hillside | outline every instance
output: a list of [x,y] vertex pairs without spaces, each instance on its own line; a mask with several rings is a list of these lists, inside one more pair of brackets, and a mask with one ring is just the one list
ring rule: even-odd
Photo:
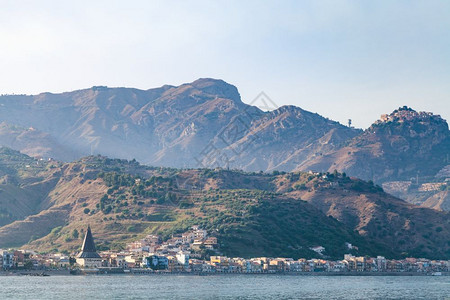
[[90,154],[100,154],[118,158],[137,159],[140,163],[169,167],[231,167],[251,171],[292,170],[301,162],[319,153],[326,153],[359,134],[360,130],[352,129],[335,122],[293,106],[280,107],[268,112],[263,112],[257,107],[242,102],[237,88],[221,80],[209,79],[201,79],[177,87],[168,85],[158,88],[146,90],[127,88],[111,88],[99,86],[81,90],[59,94],[44,93],[32,96],[0,96],[0,117],[11,128],[26,128],[19,130],[0,130],[0,143],[34,156],[52,157],[58,160],[69,161]]
[[58,164],[55,162],[51,162],[35,159],[7,148],[0,148],[0,225],[6,224],[15,220],[21,219],[39,212],[42,199],[46,196],[48,190],[52,189],[56,183],[55,179],[58,175],[48,168],[49,164]]
[[438,115],[425,112],[417,112],[407,107],[402,107],[388,115],[384,115],[370,127],[361,134],[346,142],[344,146],[308,160],[304,161],[298,166],[297,170],[313,170],[323,172],[332,172],[336,170],[366,180],[371,180],[382,185],[387,192],[411,203],[442,210],[449,210],[449,199],[445,191],[448,187],[450,160],[450,133],[447,122]]
[[[230,167],[251,171],[271,171],[275,170],[282,171],[291,171],[302,162],[311,160],[321,153],[328,153],[338,148],[347,141],[358,134],[359,130],[349,128],[315,114],[294,106],[284,106],[273,111],[265,113],[262,117],[249,121],[249,129],[241,136],[233,136],[231,143],[223,143],[224,139],[220,135],[214,139],[213,146],[221,150],[220,155],[206,156],[202,161],[204,166],[223,166],[223,161],[229,160]],[[224,136],[231,135],[240,129],[234,128],[242,125],[236,121],[222,131]]]
[[269,256],[312,257],[309,247],[320,245],[326,247],[326,254],[332,257],[340,257],[346,252],[345,241],[358,246],[360,254],[383,255],[390,257],[399,257],[408,255],[445,258],[450,257],[450,226],[448,213],[418,207],[386,194],[378,186],[339,174],[289,173],[251,173],[239,171],[200,169],[185,170],[142,166],[136,162],[96,156],[87,157],[73,163],[48,162],[25,173],[30,162],[39,162],[11,150],[3,149],[2,164],[6,171],[15,181],[7,183],[28,192],[33,186],[41,186],[36,205],[30,206],[23,198],[15,197],[13,202],[34,208],[21,214],[10,205],[10,201],[0,197],[2,208],[8,213],[14,214],[14,219],[2,218],[3,225],[0,229],[0,247],[21,246],[46,251],[54,249],[73,251],[78,249],[81,241],[72,235],[75,228],[80,231],[88,223],[93,229],[100,249],[119,249],[128,242],[148,233],[158,233],[166,237],[178,232],[182,232],[194,224],[200,225],[217,236],[223,253],[234,256]]
[[424,112],[418,112],[403,106],[389,115],[383,115],[381,120],[376,122],[361,134],[349,141],[346,146],[310,161],[303,162],[298,169],[308,169],[331,172],[335,169],[341,172],[345,172],[356,177],[381,183],[388,181],[416,179],[417,175],[421,178],[434,176],[449,163],[450,145],[450,133],[447,122],[439,116]]
[[350,227],[369,240],[375,240],[382,244],[393,252],[400,250],[412,256],[418,257],[432,248],[448,256],[449,246],[449,240],[442,235],[436,234],[448,229],[450,225],[449,213],[437,213],[433,210],[416,206],[385,193],[380,186],[374,185],[372,181],[367,182],[347,176],[337,173],[314,176],[305,174],[296,182],[292,175],[288,175],[289,180],[277,190],[285,191],[289,196],[302,199],[316,207],[326,214],[335,218]]

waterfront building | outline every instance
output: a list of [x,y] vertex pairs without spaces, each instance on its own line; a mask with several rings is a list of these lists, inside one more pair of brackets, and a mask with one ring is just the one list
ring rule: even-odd
[[189,266],[190,252],[184,251],[180,251],[176,254],[176,258],[179,264],[183,266],[187,269]]
[[147,257],[144,259],[144,263],[147,267],[152,269],[155,270],[163,270],[168,269],[169,261],[167,257],[165,256],[155,255],[151,255],[153,256]]
[[386,271],[387,262],[386,261],[385,257],[381,256],[377,256],[376,261],[375,259],[377,268],[378,271],[384,271],[382,272]]
[[12,253],[5,251],[0,251],[0,259],[2,262],[1,264],[3,269],[9,269],[13,267],[14,265],[13,257],[13,253]]
[[97,268],[102,266],[102,260],[101,256],[97,253],[90,227],[88,226],[85,237],[83,243],[81,252],[77,255],[76,260],[77,264],[83,267],[88,268]]

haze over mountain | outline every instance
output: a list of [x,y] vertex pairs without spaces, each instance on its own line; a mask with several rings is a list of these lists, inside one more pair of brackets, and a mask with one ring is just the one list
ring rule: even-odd
[[[194,82],[177,87],[169,86],[147,90],[99,87],[60,94],[45,93],[34,96],[0,96],[0,118],[11,125],[17,125],[27,128],[31,127],[47,134],[59,144],[68,147],[81,154],[99,153],[110,156],[130,159],[135,158],[145,164],[180,167],[217,166],[226,166],[248,170],[290,170],[319,152],[329,152],[345,141],[357,135],[359,131],[293,106],[287,106],[267,112],[243,103],[236,88],[220,80],[200,79]],[[40,147],[51,150],[39,153],[44,156],[53,155],[55,159],[69,160],[74,156],[61,154],[58,146],[42,139]],[[11,143],[6,145],[22,151],[25,147]],[[211,155],[211,147],[223,150],[220,154]]]

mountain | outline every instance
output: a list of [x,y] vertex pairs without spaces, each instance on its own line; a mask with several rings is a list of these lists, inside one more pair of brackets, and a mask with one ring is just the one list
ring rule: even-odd
[[381,183],[386,181],[415,179],[418,174],[420,177],[436,175],[448,162],[450,151],[450,133],[447,122],[440,117],[431,113],[417,112],[407,107],[403,107],[388,115],[383,115],[381,120],[376,122],[361,134],[349,141],[347,145],[328,154],[306,162],[300,165],[299,169],[309,169],[331,172],[335,169],[341,172],[346,172],[356,177]]
[[265,113],[257,107],[242,103],[237,88],[221,80],[201,79],[176,87],[167,85],[156,89],[142,90],[127,88],[110,88],[99,86],[88,89],[58,94],[45,93],[33,96],[0,96],[0,118],[11,126],[33,129],[44,138],[35,139],[28,130],[24,132],[28,133],[6,134],[10,140],[20,134],[22,143],[0,140],[2,144],[29,154],[69,161],[92,153],[137,160],[145,164],[175,167],[229,167],[250,170],[292,170],[301,162],[320,153],[327,153],[349,139],[354,137],[361,131],[346,127],[317,115],[292,106],[286,106]]
[[[218,237],[223,253],[233,256],[273,256],[310,257],[315,255],[308,248],[322,244],[330,257],[340,257],[347,252],[346,241],[359,247],[359,254],[384,255],[389,257],[420,256],[435,258],[450,258],[450,223],[449,213],[416,206],[384,193],[380,187],[336,172],[331,174],[274,172],[269,173],[235,171],[219,169],[191,169],[185,170],[144,166],[134,161],[111,159],[101,156],[91,156],[72,163],[38,160],[3,147],[0,152],[0,170],[4,179],[0,187],[3,193],[8,190],[8,197],[0,197],[0,247],[20,246],[45,251],[75,251],[82,241],[72,235],[74,229],[79,230],[89,223],[95,233],[99,249],[121,249],[126,243],[150,233],[157,233],[167,238],[196,224],[201,226]],[[22,195],[34,195],[30,199]]]
[[[279,107],[262,94],[250,105],[242,102],[237,88],[221,80],[203,78],[190,83],[174,86],[166,85],[159,88],[145,90],[97,86],[87,89],[58,94],[44,93],[35,96],[17,95],[0,96],[0,144],[18,150],[35,157],[52,158],[62,161],[69,162],[90,154],[99,154],[117,158],[136,159],[141,163],[156,166],[183,168],[213,168],[217,167],[255,171],[303,171],[332,172],[336,169],[349,175],[380,184],[388,193],[412,203],[441,210],[449,210],[448,181],[449,175],[445,170],[450,167],[450,133],[447,122],[437,115],[425,112],[417,112],[405,106],[381,118],[364,131],[344,126],[336,122],[294,106]],[[264,112],[257,106],[271,106],[273,110]]]
[[326,154],[303,162],[298,166],[297,170],[314,170],[324,172],[336,170],[360,178],[382,184],[386,191],[411,203],[422,204],[427,207],[448,210],[450,206],[447,181],[450,176],[446,170],[450,168],[450,133],[447,122],[438,115],[427,112],[418,112],[405,106],[389,114],[384,115],[361,134],[347,141],[343,147],[333,150]]
[[[221,166],[220,159],[226,156],[230,161],[231,166],[250,171],[257,171],[261,170],[270,171],[274,170],[287,171],[295,169],[301,162],[310,160],[322,153],[327,153],[337,148],[346,141],[357,135],[360,131],[345,126],[294,106],[283,106],[278,109],[268,112],[262,116],[251,120],[248,124],[249,128],[244,134],[235,138],[232,143],[224,144],[222,139],[216,137],[214,145],[217,149],[222,149],[221,154],[211,161],[212,165]],[[236,121],[223,131],[225,136],[229,132],[240,131],[233,126],[240,127],[240,122]]]

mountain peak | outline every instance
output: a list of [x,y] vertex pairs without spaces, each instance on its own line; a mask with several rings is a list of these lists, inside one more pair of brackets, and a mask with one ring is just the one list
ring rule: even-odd
[[200,78],[192,82],[191,85],[195,86],[200,88],[202,86],[206,86],[220,84],[231,85],[221,79],[219,79],[204,77],[206,78]]
[[241,98],[239,92],[235,86],[224,81],[219,79],[207,78],[200,78],[191,83],[183,85],[189,85],[195,88],[200,90],[205,93],[215,95],[218,97],[230,99],[236,102],[241,102]]
[[302,108],[292,105],[284,105],[276,109],[280,112],[284,112],[299,113],[305,112]]

